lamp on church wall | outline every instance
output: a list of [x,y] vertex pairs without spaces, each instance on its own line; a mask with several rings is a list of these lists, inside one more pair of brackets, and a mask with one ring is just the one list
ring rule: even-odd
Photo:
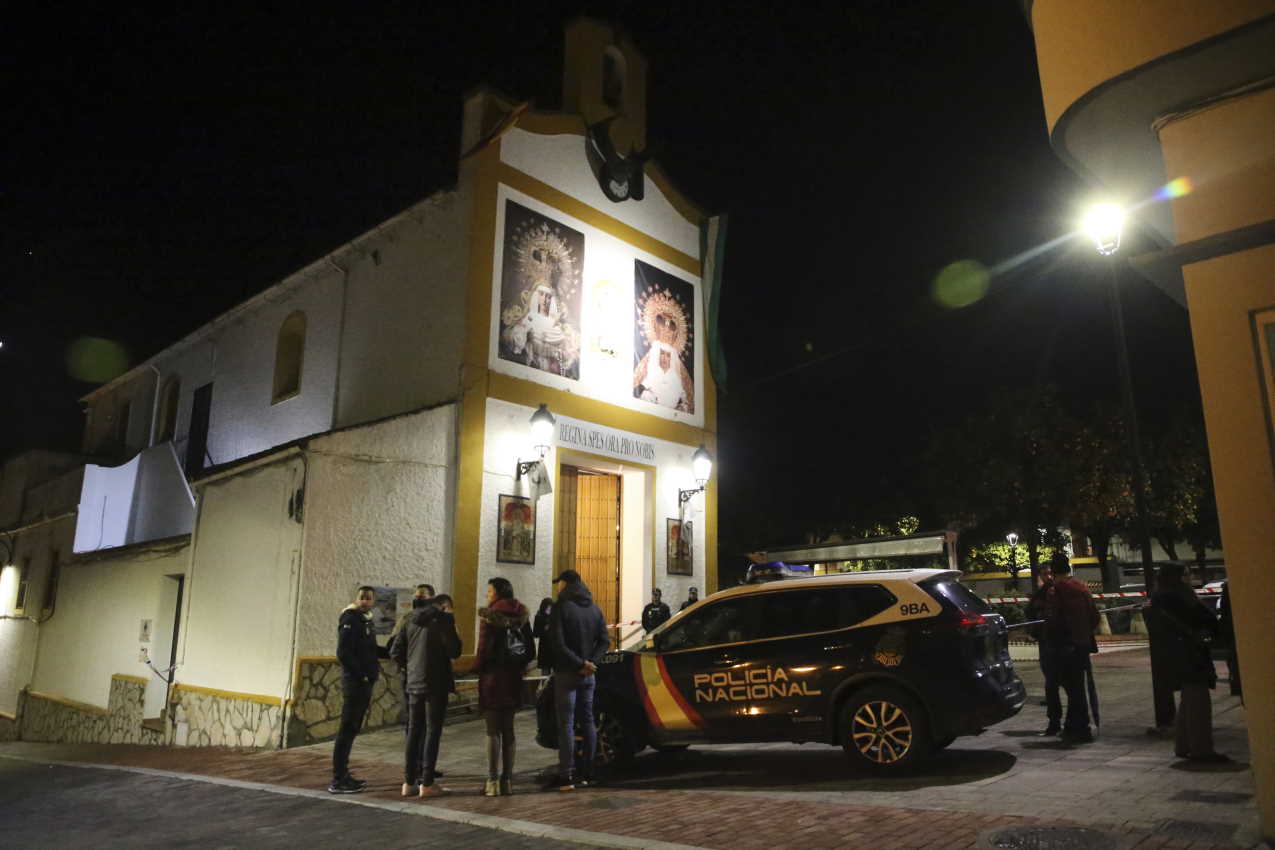
[[518,461],[516,478],[520,479],[524,475],[529,473],[537,467],[543,466],[543,459],[550,447],[553,437],[556,421],[548,409],[546,404],[542,403],[530,418],[530,428],[534,447],[538,455],[537,460],[527,461]]
[[711,476],[713,465],[713,458],[702,443],[692,456],[692,473],[697,485],[695,489],[679,489],[679,504],[685,504],[696,494],[704,491],[707,483]]

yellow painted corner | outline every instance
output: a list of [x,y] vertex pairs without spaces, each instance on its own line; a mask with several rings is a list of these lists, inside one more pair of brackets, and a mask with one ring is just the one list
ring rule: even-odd
[[249,693],[230,691],[183,683],[175,683],[173,687],[174,691],[180,691],[212,696],[227,699],[243,700],[267,705],[280,706],[283,702],[282,697]]
[[127,674],[115,673],[110,677],[113,679],[130,682],[145,685],[149,682],[145,677]]

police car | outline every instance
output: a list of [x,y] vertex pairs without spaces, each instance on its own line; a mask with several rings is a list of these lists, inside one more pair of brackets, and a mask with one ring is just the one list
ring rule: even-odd
[[[885,773],[906,769],[961,736],[974,734],[1019,712],[1026,692],[1010,661],[1005,620],[958,580],[957,570],[920,569],[864,572],[764,581],[720,591],[677,614],[633,648],[609,653],[598,669],[595,702],[599,732],[599,762],[623,762],[645,747],[676,749],[699,743],[770,742],[820,742],[842,746],[853,761]],[[548,748],[557,745],[551,698],[539,701],[537,741]]]

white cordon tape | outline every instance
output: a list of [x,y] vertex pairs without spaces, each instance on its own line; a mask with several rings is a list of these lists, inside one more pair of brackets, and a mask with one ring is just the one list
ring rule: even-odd
[[612,624],[610,624],[605,628],[616,628],[640,624],[641,623],[640,619]]
[[[1139,592],[1097,593],[1091,595],[1094,599],[1109,598],[1140,598],[1148,596],[1144,590]],[[988,597],[984,601],[991,603],[1026,602],[1030,601],[1030,597]],[[1211,595],[1222,592],[1216,589],[1202,589],[1197,591],[1197,594]]]

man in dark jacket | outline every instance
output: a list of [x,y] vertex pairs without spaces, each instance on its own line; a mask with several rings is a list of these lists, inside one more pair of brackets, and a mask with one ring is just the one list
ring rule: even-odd
[[405,746],[405,777],[401,795],[436,796],[447,790],[435,784],[438,753],[449,696],[456,689],[452,662],[461,655],[462,643],[455,629],[451,597],[440,593],[416,611],[392,642],[390,648],[390,656],[406,673],[406,695],[408,710],[408,728]]
[[1085,584],[1072,576],[1072,567],[1066,555],[1059,553],[1050,561],[1054,582],[1046,597],[1043,651],[1050,652],[1059,683],[1067,695],[1067,706],[1061,738],[1068,743],[1086,743],[1094,740],[1089,723],[1089,707],[1085,684],[1085,676],[1090,664],[1089,655],[1097,649],[1093,635],[1100,619],[1091,593]]
[[688,590],[688,597],[682,604],[679,610],[684,610],[694,604],[698,601],[698,591],[696,587],[692,586]]
[[363,723],[369,707],[373,688],[380,674],[379,659],[383,652],[377,645],[371,612],[375,602],[375,588],[361,585],[356,594],[356,600],[341,613],[338,625],[337,656],[342,668],[343,700],[341,720],[333,751],[333,778],[328,790],[332,793],[359,793],[367,784],[351,776],[347,767],[353,742]]
[[1217,621],[1214,613],[1201,603],[1185,579],[1186,570],[1183,564],[1171,562],[1159,567],[1158,591],[1151,597],[1151,607],[1159,612],[1164,630],[1163,639],[1166,643],[1166,653],[1172,662],[1168,669],[1168,687],[1181,692],[1175,723],[1175,753],[1178,757],[1207,763],[1230,761],[1213,749],[1210,690],[1216,685],[1216,671],[1211,655],[1210,643],[1217,633]]
[[[593,708],[596,669],[610,645],[604,616],[576,571],[567,569],[553,581],[559,593],[551,615],[550,632],[555,662],[554,686],[558,731],[560,791],[572,791],[577,783],[583,785],[591,784],[597,737]],[[574,744],[577,721],[584,738],[583,759],[576,776]]]
[[671,617],[671,613],[668,605],[662,602],[662,592],[658,587],[652,590],[652,601],[644,607],[641,618],[642,626],[648,634]]
[[[1043,626],[1032,627],[1032,632],[1038,643],[1039,661],[1044,680],[1044,686],[1047,714],[1047,728],[1040,733],[1041,736],[1056,736],[1062,731],[1062,709],[1055,653],[1049,644],[1048,637]],[[1054,578],[1051,568],[1047,565],[1042,567],[1038,575],[1039,586],[1028,602],[1027,611],[1027,620],[1044,619],[1047,599],[1053,588]]]

